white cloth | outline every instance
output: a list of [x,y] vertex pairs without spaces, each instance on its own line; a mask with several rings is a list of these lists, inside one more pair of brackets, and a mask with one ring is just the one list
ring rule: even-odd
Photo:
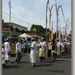
[[61,42],[61,47],[65,48],[64,47],[64,42]]
[[70,42],[69,42],[66,44],[70,46]]
[[2,64],[5,64],[5,52],[3,47],[2,50]]
[[10,50],[10,46],[9,42],[5,42],[4,44],[5,56],[5,60],[9,60],[10,56],[8,54]]
[[9,42],[5,42],[4,44],[4,48],[5,52],[9,52],[10,50],[10,46]]
[[37,44],[34,40],[31,45],[31,52],[29,53],[36,54],[37,52]]
[[60,47],[61,43],[60,45],[60,42],[57,42],[57,47]]
[[18,43],[16,43],[16,53],[19,52],[21,52],[21,45],[18,41]]
[[2,57],[5,57],[5,52],[3,47],[2,50]]
[[52,46],[50,42],[48,44],[48,49],[51,50],[52,50]]
[[57,42],[57,55],[60,55],[60,42]]
[[30,62],[32,63],[36,63],[36,54],[34,54],[30,53]]
[[5,57],[2,57],[2,64],[5,64]]
[[33,41],[31,45],[30,58],[30,62],[32,63],[36,63],[36,57],[37,49],[37,45],[35,41]]
[[44,42],[40,42],[41,48],[38,50],[42,51],[45,51],[46,44],[45,40]]
[[60,48],[58,46],[57,51],[57,55],[60,55]]

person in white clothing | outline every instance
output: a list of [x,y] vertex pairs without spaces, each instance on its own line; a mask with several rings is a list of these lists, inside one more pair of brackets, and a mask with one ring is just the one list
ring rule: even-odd
[[50,40],[48,43],[48,57],[52,56],[51,55],[52,45],[50,44],[52,44]]
[[62,39],[61,44],[61,54],[65,53],[64,52],[64,41]]
[[6,39],[4,43],[4,47],[5,53],[5,61],[6,63],[9,62],[10,54],[9,55],[10,51],[10,42],[9,44],[8,39]]
[[58,38],[57,43],[57,57],[60,57],[60,42]]
[[37,44],[34,38],[31,39],[32,42],[30,48],[31,48],[30,53],[30,59],[31,67],[35,67],[36,60],[37,48]]
[[16,44],[16,63],[19,63],[20,61],[20,59],[22,59],[21,51],[21,47],[20,38]]
[[4,45],[2,45],[2,67],[4,68],[6,63],[5,62],[5,54]]
[[45,57],[46,47],[46,42],[44,41],[44,37],[41,37],[40,47],[39,50],[39,54],[40,62],[44,62],[45,61]]

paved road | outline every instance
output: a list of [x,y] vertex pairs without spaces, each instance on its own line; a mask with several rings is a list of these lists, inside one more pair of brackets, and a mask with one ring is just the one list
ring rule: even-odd
[[45,62],[46,63],[39,63],[39,59],[36,64],[37,66],[34,68],[30,68],[29,57],[29,55],[27,54],[24,55],[23,53],[23,59],[22,57],[21,63],[17,64],[15,64],[14,59],[15,61],[15,57],[11,57],[10,61],[11,59],[11,63],[6,65],[6,67],[2,70],[3,74],[1,75],[71,75],[71,54],[70,50],[67,54],[63,54],[60,59],[59,57],[56,62],[54,62],[50,59],[52,58],[47,58]]

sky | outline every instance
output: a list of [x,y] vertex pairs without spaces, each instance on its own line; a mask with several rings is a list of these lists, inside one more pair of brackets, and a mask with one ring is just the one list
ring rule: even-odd
[[[11,22],[21,25],[27,27],[27,28],[29,31],[32,24],[42,25],[45,29],[46,27],[46,6],[47,0],[10,0],[11,2]],[[59,28],[57,29],[61,29],[61,31],[65,30],[62,28],[65,27],[66,23],[66,20],[67,22],[67,26],[68,24],[67,28],[67,32],[68,34],[71,29],[71,0],[57,0],[57,6],[58,8],[61,4],[62,6],[62,7],[64,14],[65,18],[64,18],[63,18],[62,12],[60,7],[59,10],[58,14],[59,12],[58,19],[58,26]],[[9,3],[8,5],[9,0],[2,0],[2,19],[4,19],[4,22],[9,22]],[[56,9],[55,5],[52,9],[52,14],[50,26],[50,29],[52,29],[52,20],[53,22],[53,32],[57,31],[56,30]],[[47,28],[49,28],[49,13],[50,15],[49,7],[50,9],[52,5],[55,4],[55,0],[49,0],[49,2],[47,14],[47,19],[48,21]],[[67,21],[67,19],[68,19],[70,20]],[[65,23],[64,20],[64,19],[65,19]]]

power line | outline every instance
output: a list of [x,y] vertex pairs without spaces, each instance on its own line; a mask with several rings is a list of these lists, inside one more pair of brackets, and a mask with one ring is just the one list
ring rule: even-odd
[[23,3],[19,0],[21,3],[27,6],[31,9],[36,12],[40,15],[45,15],[39,11],[31,5],[26,2],[27,1],[22,0],[23,2]]
[[29,5],[29,6],[33,8],[38,12],[43,15],[43,13],[42,13],[35,8],[27,2],[25,0],[21,0],[25,2],[24,3]]
[[[21,1],[18,2],[14,0],[13,1],[24,8],[28,9],[28,7],[26,4],[21,2]],[[29,9],[31,9],[33,10],[28,10],[35,14],[41,17],[43,17],[36,12],[36,10],[34,13],[34,9],[32,9],[30,6]],[[20,3],[19,4],[19,2],[20,2]],[[23,4],[20,4],[21,3]]]
[[[32,23],[26,22],[13,16],[11,16],[11,17],[23,22],[29,24],[30,24]],[[5,12],[1,12],[3,13],[9,16],[10,15]]]

